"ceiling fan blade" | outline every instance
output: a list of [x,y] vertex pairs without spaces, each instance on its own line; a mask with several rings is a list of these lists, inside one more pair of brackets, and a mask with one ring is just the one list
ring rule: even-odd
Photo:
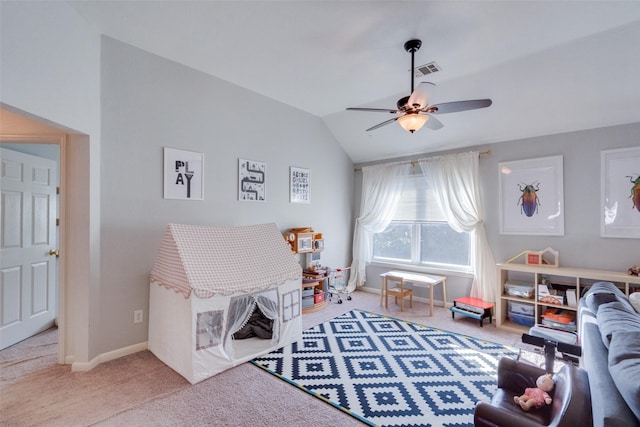
[[443,124],[434,116],[430,114],[429,113],[429,118],[425,124],[424,127],[428,128],[432,130],[437,130],[442,128]]
[[385,109],[373,108],[367,108],[349,107],[351,108],[346,108],[346,110],[351,111],[355,111],[376,112],[385,112],[389,113],[394,114],[398,112],[398,110]]
[[429,105],[429,101],[432,97],[435,89],[435,84],[428,82],[421,82],[415,89],[409,98],[407,104],[409,107],[421,109]]
[[434,114],[441,114],[464,111],[489,107],[492,103],[491,99],[480,99],[478,100],[472,100],[452,102],[437,104],[433,105],[428,108],[428,112]]
[[392,119],[390,119],[380,123],[368,129],[366,129],[366,132],[371,131],[377,129],[386,125],[394,122],[397,121],[398,117]]

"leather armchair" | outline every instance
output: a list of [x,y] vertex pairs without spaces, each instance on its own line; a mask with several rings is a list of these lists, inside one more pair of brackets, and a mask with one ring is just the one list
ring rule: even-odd
[[484,427],[531,427],[550,426],[557,427],[592,426],[591,403],[587,372],[568,363],[552,376],[556,385],[550,394],[553,400],[551,404],[538,409],[524,410],[514,402],[514,396],[522,395],[526,387],[535,387],[536,379],[541,375],[545,374],[545,370],[535,366],[515,361],[504,357],[499,363],[498,370],[498,389],[490,403],[484,402],[477,403],[474,414],[474,425]]

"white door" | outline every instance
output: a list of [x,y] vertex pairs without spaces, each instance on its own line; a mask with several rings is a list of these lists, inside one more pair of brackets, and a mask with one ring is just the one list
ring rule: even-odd
[[52,326],[56,317],[57,305],[56,277],[57,273],[56,240],[57,167],[55,161],[0,148],[1,171],[0,175],[1,197],[0,232],[0,350],[27,338]]

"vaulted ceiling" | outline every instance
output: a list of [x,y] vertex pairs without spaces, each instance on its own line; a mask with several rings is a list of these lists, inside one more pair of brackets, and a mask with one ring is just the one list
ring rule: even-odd
[[[225,80],[320,117],[354,162],[358,163],[476,145],[640,121],[640,1],[298,1],[211,1],[69,1],[72,6],[103,34]],[[405,40],[422,39],[422,46],[415,56],[416,66],[435,61],[442,70],[415,80],[437,84],[431,103],[483,98],[493,99],[493,105],[485,109],[437,115],[444,127],[438,130],[422,129],[411,135],[395,123],[365,133],[365,129],[393,117],[386,113],[344,111],[346,107],[395,108],[397,99],[410,95],[410,55],[402,48]]]

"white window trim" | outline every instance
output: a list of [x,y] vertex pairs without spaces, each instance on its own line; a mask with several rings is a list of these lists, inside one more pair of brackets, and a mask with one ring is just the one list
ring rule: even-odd
[[380,267],[405,271],[420,273],[441,275],[473,279],[474,275],[472,271],[464,271],[460,269],[451,268],[440,268],[429,266],[423,266],[409,263],[405,263],[388,261],[383,261],[378,258],[367,264],[373,267]]
[[[420,239],[412,239],[411,244],[411,261],[407,262],[399,259],[389,258],[372,255],[370,264],[401,269],[409,271],[437,274],[443,273],[454,274],[458,274],[462,277],[474,277],[474,271],[472,265],[466,266],[453,264],[435,263],[423,263],[419,261],[420,249]],[[422,222],[414,221],[416,222],[399,220],[394,222],[411,224],[412,230],[412,236],[419,236]],[[472,232],[469,237],[470,260],[474,260],[475,241],[475,237]]]

